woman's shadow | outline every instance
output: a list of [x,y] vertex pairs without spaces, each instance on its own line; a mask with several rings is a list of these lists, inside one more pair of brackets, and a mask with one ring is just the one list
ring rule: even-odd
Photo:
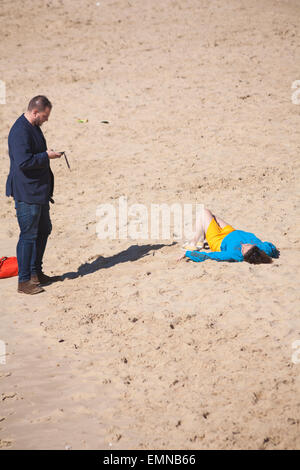
[[60,278],[56,280],[64,281],[66,279],[75,279],[86,275],[91,274],[101,269],[107,269],[112,267],[118,264],[128,262],[132,262],[149,255],[150,251],[158,250],[166,246],[172,246],[177,243],[174,242],[168,245],[163,244],[151,245],[151,244],[139,246],[140,245],[132,245],[127,249],[115,255],[106,258],[102,256],[98,256],[95,260],[89,263],[87,262],[79,266],[77,272],[68,272],[58,277]]

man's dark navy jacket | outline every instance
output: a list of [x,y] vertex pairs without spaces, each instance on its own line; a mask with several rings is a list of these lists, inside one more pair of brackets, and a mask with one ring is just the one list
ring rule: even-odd
[[10,131],[8,138],[8,143],[10,162],[10,170],[6,184],[6,196],[13,196],[15,200],[22,201],[27,203],[44,204],[48,203],[53,194],[54,182],[54,177],[50,167],[46,141],[40,127],[32,125],[23,114],[15,122]]

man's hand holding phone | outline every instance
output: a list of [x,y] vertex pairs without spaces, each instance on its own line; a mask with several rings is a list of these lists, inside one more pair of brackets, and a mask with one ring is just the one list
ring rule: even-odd
[[47,150],[47,152],[49,159],[54,159],[59,158],[61,157],[63,153],[61,152],[56,152],[52,150]]

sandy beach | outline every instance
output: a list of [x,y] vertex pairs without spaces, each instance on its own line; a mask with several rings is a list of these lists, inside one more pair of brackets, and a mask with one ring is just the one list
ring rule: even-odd
[[[6,85],[6,103],[0,104],[0,218],[0,256],[14,256],[19,233],[13,199],[5,197],[5,183],[9,168],[7,140],[9,130],[34,95],[45,94],[53,104],[50,120],[42,126],[49,148],[67,151],[71,172],[63,159],[50,162],[55,177],[54,204],[50,206],[53,227],[44,258],[45,274],[62,276],[60,281],[47,286],[42,294],[32,296],[17,294],[17,278],[0,279],[0,339],[6,346],[5,363],[0,363],[0,449],[300,449],[300,356],[293,345],[300,340],[299,298],[299,194],[300,108],[292,84],[300,78],[300,3],[296,0],[191,0],[181,1],[129,0],[101,1],[75,0],[16,1],[0,0],[0,78]],[[177,238],[172,224],[170,238],[102,239],[97,236],[97,206],[107,203],[117,208],[122,195],[129,204],[204,204],[238,229],[249,231],[279,247],[282,256],[270,265],[253,266],[247,263],[187,262],[176,263],[182,241]]]

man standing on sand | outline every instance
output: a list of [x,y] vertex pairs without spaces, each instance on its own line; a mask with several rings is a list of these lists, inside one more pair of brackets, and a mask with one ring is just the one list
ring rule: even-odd
[[53,105],[45,96],[39,95],[30,100],[27,111],[18,118],[9,132],[8,143],[10,162],[10,170],[6,184],[6,196],[14,196],[17,219],[20,229],[20,234],[17,246],[17,256],[19,273],[18,292],[28,294],[35,294],[45,291],[41,286],[51,282],[51,278],[42,272],[42,261],[48,237],[52,228],[49,212],[49,201],[54,202],[52,198],[54,185],[54,177],[50,167],[50,159],[60,158],[61,154],[47,149],[46,141],[40,127],[49,117]]

